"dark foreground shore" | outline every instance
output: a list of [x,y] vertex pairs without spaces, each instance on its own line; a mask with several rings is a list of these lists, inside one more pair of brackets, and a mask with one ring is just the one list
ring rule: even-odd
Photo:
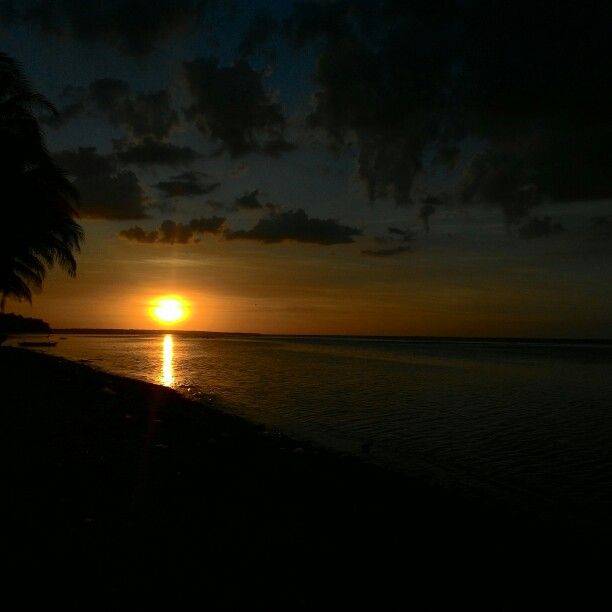
[[3,502],[2,539],[4,566],[1,595],[4,609],[209,610],[464,609],[607,609],[611,538],[606,525],[578,525],[570,519],[539,519],[535,514],[464,497],[351,458],[309,447],[203,405],[191,403],[169,389],[101,373],[82,365],[17,349],[0,348],[1,422],[2,449],[9,455],[2,463]]

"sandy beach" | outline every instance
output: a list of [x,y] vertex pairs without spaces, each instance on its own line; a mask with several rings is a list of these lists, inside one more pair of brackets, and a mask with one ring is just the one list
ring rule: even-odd
[[456,609],[465,605],[484,608],[541,609],[574,602],[576,606],[592,601],[605,586],[606,567],[600,560],[611,543],[606,526],[578,526],[569,521],[550,521],[487,501],[461,498],[430,483],[410,481],[406,476],[368,464],[364,458],[343,456],[304,444],[227,414],[212,405],[193,403],[167,388],[109,375],[84,365],[5,346],[0,351],[2,390],[2,438],[9,459],[3,462],[5,558],[8,562],[5,594],[14,609],[31,609],[35,606],[112,610],[141,608],[170,609],[341,609],[370,607],[380,609]]

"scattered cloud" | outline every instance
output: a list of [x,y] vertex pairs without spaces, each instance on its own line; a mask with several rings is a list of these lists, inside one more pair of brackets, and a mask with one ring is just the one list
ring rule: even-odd
[[234,203],[236,209],[244,209],[251,210],[262,209],[263,206],[259,200],[259,190],[255,190],[244,195],[236,198]]
[[342,225],[338,221],[331,219],[310,218],[302,208],[294,211],[278,212],[271,212],[267,217],[260,219],[252,229],[233,231],[229,230],[225,232],[226,239],[231,240],[239,239],[260,241],[264,243],[278,243],[286,240],[299,242],[326,245],[354,243],[354,237],[363,234],[360,229]]
[[173,129],[177,127],[180,121],[178,112],[173,108],[170,92],[166,89],[145,93],[133,93],[130,86],[126,81],[109,78],[92,81],[88,87],[65,87],[59,97],[62,105],[57,115],[45,114],[41,117],[42,124],[52,127],[62,127],[75,118],[100,116],[105,117],[112,126],[125,130],[129,138],[113,140],[113,145],[119,162],[141,166],[152,165],[166,165],[171,166],[192,164],[200,155],[189,146],[178,146],[167,141]]
[[545,216],[543,217],[533,217],[527,220],[519,229],[519,235],[521,238],[530,239],[540,238],[563,232],[564,228],[561,224],[553,222],[549,216]]
[[168,142],[157,140],[152,137],[146,137],[140,142],[128,142],[124,140],[114,140],[113,143],[117,159],[124,164],[131,164],[141,166],[159,165],[172,166],[189,165],[201,156],[195,150],[188,146],[178,146]]
[[65,150],[57,153],[53,156],[59,166],[65,169],[73,179],[73,184],[79,193],[80,203],[80,213],[82,217],[89,218],[122,219],[139,219],[147,217],[147,199],[136,175],[130,171],[118,171],[112,157],[99,155],[94,147]]
[[157,229],[149,232],[146,231],[139,226],[136,226],[120,231],[119,236],[134,242],[149,244],[155,243],[174,244],[185,244],[199,241],[198,235],[207,233],[214,234],[220,233],[222,227],[225,222],[225,217],[215,217],[194,219],[185,224],[171,220],[164,220]]
[[235,167],[233,168],[231,172],[232,176],[237,177],[239,177],[245,174],[249,169],[249,164],[246,162],[242,161],[242,162],[237,163]]
[[414,240],[414,233],[410,230],[405,230],[400,228],[394,227],[388,227],[388,233],[392,235],[401,237],[404,242],[408,242]]
[[158,0],[147,2],[140,0],[107,0],[103,2],[76,2],[72,0],[2,0],[0,14],[6,24],[18,21],[35,24],[44,32],[64,39],[68,38],[83,43],[105,43],[133,56],[143,56],[149,53],[161,43],[175,35],[190,30],[204,19],[208,10],[216,7],[221,3],[215,0]]
[[430,230],[430,225],[429,218],[436,212],[436,208],[444,204],[449,200],[446,194],[441,194],[439,195],[431,195],[427,196],[421,200],[422,204],[419,209],[418,217],[422,222],[425,230],[428,234]]
[[460,159],[461,149],[455,145],[440,145],[436,150],[432,159],[432,165],[437,166],[442,166],[450,170],[454,169]]
[[508,223],[518,223],[528,215],[530,211],[541,202],[541,194],[536,184],[531,181],[532,168],[528,160],[509,153],[488,150],[474,156],[463,175],[459,188],[459,196],[462,203],[467,204],[475,203],[483,205],[494,205],[500,208],[505,218]]
[[609,216],[600,216],[592,219],[588,231],[589,235],[595,240],[608,241],[612,240],[612,218]]
[[60,94],[57,113],[44,113],[39,116],[39,120],[41,124],[49,127],[58,128],[86,114],[87,108],[86,102],[87,94],[85,88],[70,86],[66,86]]
[[99,112],[103,114],[113,126],[124,128],[134,138],[141,138],[152,137],[159,139],[167,137],[172,129],[178,125],[179,119],[177,111],[173,108],[169,90],[165,89],[149,93],[142,93],[132,94],[128,83],[119,79],[103,78],[92,82],[89,86],[89,98]]
[[65,124],[83,115],[85,111],[85,104],[81,102],[75,102],[73,103],[67,104],[57,111],[58,113],[56,123],[52,123],[54,118],[50,118],[45,121],[45,117],[40,119],[43,124],[47,123],[49,125]]
[[221,151],[226,151],[233,157],[239,157],[254,152],[264,153],[274,157],[294,147],[284,139],[285,120],[280,107],[265,90],[262,84],[261,74],[257,72],[243,59],[230,66],[219,66],[218,59],[201,57],[183,63],[183,71],[191,98],[191,103],[185,110],[187,118],[193,121],[199,131],[213,140],[221,143]]
[[226,207],[228,206],[224,203],[218,200],[211,199],[207,199],[205,203],[209,207],[214,210],[227,210],[232,208],[230,207]]
[[243,210],[266,210],[270,212],[277,212],[281,210],[282,206],[270,202],[262,203],[260,200],[260,193],[258,189],[248,192],[242,196],[236,197],[232,206],[226,207],[230,210],[236,211]]
[[149,232],[147,232],[139,226],[133,226],[133,227],[120,231],[119,235],[131,241],[142,243],[152,243],[157,242],[159,235],[156,230]]
[[[378,4],[363,2],[297,2],[284,30],[295,47],[317,49],[314,107],[307,124],[325,134],[332,147],[357,146],[358,175],[372,200],[390,198],[402,205],[414,202],[415,181],[445,181],[462,204],[499,207],[508,223],[520,224],[539,203],[605,199],[612,197],[612,177],[607,160],[612,157],[612,128],[608,110],[612,101],[612,56],[601,52],[608,42],[609,13],[602,4],[585,10],[579,5],[565,6],[552,19],[549,5],[523,2],[445,3],[435,7],[425,2],[402,3],[389,1]],[[426,225],[432,209],[428,207],[420,217]]]
[[220,186],[221,182],[213,182],[205,184],[201,182],[200,178],[204,174],[193,172],[185,172],[167,180],[158,182],[155,186],[166,195],[165,196],[170,198],[203,195],[210,194]]
[[407,246],[398,246],[394,247],[385,249],[366,249],[361,251],[361,253],[367,256],[380,258],[391,257],[412,251],[411,247]]

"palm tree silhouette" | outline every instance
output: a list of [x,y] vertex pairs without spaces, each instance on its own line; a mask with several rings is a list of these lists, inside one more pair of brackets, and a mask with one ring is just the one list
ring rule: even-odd
[[34,108],[43,108],[57,116],[57,111],[44,97],[32,90],[19,65],[5,54],[0,53],[0,216],[1,222],[0,251],[0,312],[4,312],[6,298],[11,297],[32,302],[32,290],[41,288],[48,269],[57,263],[73,277],[77,271],[74,254],[80,250],[83,232],[76,219],[78,215],[75,207],[78,201],[78,195],[63,171],[54,163],[46,148],[39,124],[34,112]]

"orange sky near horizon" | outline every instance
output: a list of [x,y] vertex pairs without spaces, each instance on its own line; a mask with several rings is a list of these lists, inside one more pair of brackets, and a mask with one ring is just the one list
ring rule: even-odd
[[204,245],[142,246],[115,239],[109,247],[107,223],[85,223],[87,234],[76,280],[53,269],[42,293],[36,294],[32,305],[8,300],[7,311],[45,319],[55,328],[79,327],[92,328],[169,329],[149,317],[148,309],[152,297],[176,293],[191,302],[191,316],[176,327],[187,330],[292,334],[601,337],[600,329],[610,328],[606,294],[597,286],[570,284],[552,276],[546,268],[525,267],[525,258],[510,254],[486,259],[477,251],[445,261],[444,250],[412,253],[408,259],[382,259],[355,258],[350,244],[324,249],[310,245],[287,243],[272,245],[210,241]]

